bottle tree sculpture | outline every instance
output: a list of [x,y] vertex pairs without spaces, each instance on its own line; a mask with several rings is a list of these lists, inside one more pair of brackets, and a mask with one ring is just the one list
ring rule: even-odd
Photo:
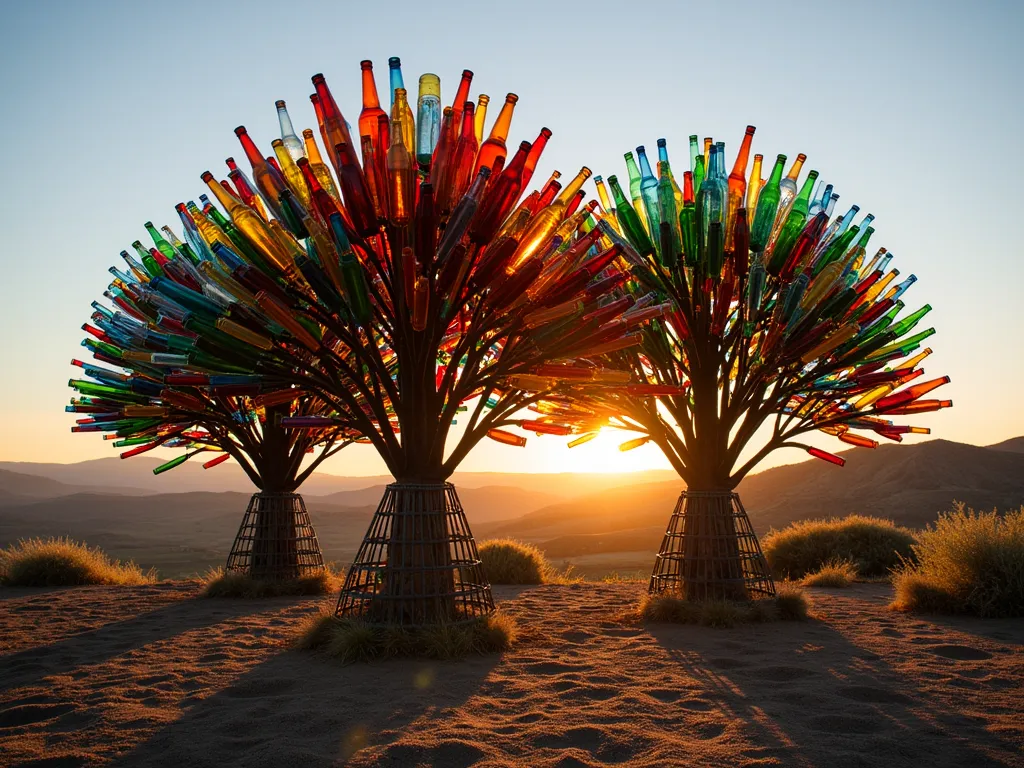
[[[801,436],[821,431],[850,446],[875,448],[878,437],[899,442],[908,433],[928,434],[928,429],[897,424],[890,418],[934,411],[952,405],[949,400],[923,399],[950,378],[922,379],[920,364],[932,351],[920,346],[935,330],[918,328],[930,305],[902,316],[904,294],[918,278],[889,267],[893,256],[883,248],[868,257],[873,215],[856,222],[858,206],[832,217],[839,196],[812,171],[798,181],[805,156],[799,154],[784,177],[786,155],[779,155],[766,183],[760,178],[761,155],[754,156],[754,173],[748,184],[747,167],[754,127],[748,127],[730,174],[726,172],[724,145],[705,138],[703,152],[691,135],[691,164],[680,190],[673,176],[664,140],[659,140],[659,175],[655,177],[643,147],[638,147],[637,194],[627,198],[614,175],[608,178],[612,198],[599,180],[599,192],[612,212],[601,225],[633,264],[633,281],[620,288],[623,307],[640,300],[671,303],[671,312],[642,331],[642,343],[609,356],[614,366],[633,375],[632,386],[581,390],[553,406],[566,408],[564,422],[571,425],[571,402],[584,403],[614,426],[642,433],[621,446],[625,451],[653,440],[687,484],[671,517],[650,581],[650,592],[679,591],[689,599],[746,598],[774,594],[774,586],[754,532],[734,488],[760,461],[777,448],[795,447],[839,467],[845,459],[800,441]],[[637,166],[629,152],[626,167]]]
[[[314,430],[292,431],[284,425],[320,420],[334,409],[316,396],[288,386],[265,387],[249,372],[259,361],[284,351],[295,340],[261,314],[251,268],[233,276],[215,250],[228,259],[229,235],[238,237],[227,222],[223,231],[193,206],[195,216],[208,226],[209,241],[189,236],[195,248],[179,240],[167,226],[162,233],[147,223],[156,247],[147,249],[137,240],[133,246],[139,258],[122,251],[127,269],[110,268],[115,278],[105,293],[113,308],[94,301],[92,322],[82,326],[91,335],[82,342],[97,362],[72,361],[88,377],[68,382],[80,395],[66,410],[82,415],[72,432],[105,432],[126,459],[159,448],[180,448],[183,453],[154,469],[155,475],[173,469],[197,454],[217,453],[202,466],[210,469],[233,457],[260,491],[251,500],[227,561],[226,571],[245,573],[253,578],[280,582],[313,575],[324,569],[319,543],[297,488],[325,460],[349,444],[356,435],[338,418]],[[190,225],[193,220],[183,205],[178,209]]]
[[[354,138],[322,75],[313,76],[315,104],[324,153],[317,148],[312,131],[305,131],[305,155],[293,163],[284,151],[277,153],[281,174],[258,150],[243,127],[238,129],[260,195],[286,225],[294,235],[302,225],[310,255],[298,278],[285,255],[275,261],[282,295],[273,295],[276,322],[317,331],[304,345],[291,345],[287,359],[260,362],[261,383],[282,382],[318,394],[377,450],[396,480],[387,489],[345,580],[336,613],[380,624],[421,625],[468,620],[494,610],[491,591],[482,574],[474,540],[449,477],[473,447],[485,437],[516,446],[526,439],[505,429],[512,424],[537,433],[567,434],[568,428],[550,423],[542,414],[524,419],[521,412],[558,388],[563,363],[637,344],[639,326],[650,314],[620,316],[597,311],[599,298],[625,279],[618,245],[594,253],[593,204],[581,207],[586,167],[562,189],[555,174],[544,187],[523,197],[551,131],[544,127],[537,139],[510,150],[506,142],[517,97],[509,94],[487,138],[478,144],[474,104],[468,99],[472,72],[464,71],[451,107],[442,109],[438,76],[422,75],[414,114],[402,84],[399,61],[391,59],[392,104],[390,115],[380,106],[370,62],[362,62],[363,106]],[[252,207],[204,174],[238,231],[259,223]],[[320,158],[326,155],[334,169],[339,198],[330,192],[335,180]],[[607,375],[618,382],[630,374],[612,370]],[[315,420],[287,427],[320,428]]]

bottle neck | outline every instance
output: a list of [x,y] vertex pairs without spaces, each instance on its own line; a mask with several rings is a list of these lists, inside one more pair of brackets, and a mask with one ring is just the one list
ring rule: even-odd
[[562,191],[556,199],[557,202],[567,205],[582,187],[582,186],[591,175],[592,171],[588,168],[584,166]]
[[801,153],[796,158],[787,176],[787,178],[795,182],[800,174],[803,165],[806,159],[806,154]]
[[642,177],[632,152],[629,152],[624,155],[628,176],[631,183],[638,181]]
[[243,127],[239,127],[235,132],[251,165],[254,168],[258,167],[265,162],[262,155]]
[[372,63],[368,61],[361,62],[362,90],[362,101],[364,109],[374,109],[380,107],[379,99],[372,68]]
[[773,185],[777,185],[781,180],[785,162],[786,162],[786,155],[779,154],[772,171],[768,184]]
[[463,70],[462,77],[452,107],[452,112],[461,115],[464,105],[468,99],[470,87],[473,76],[473,72],[469,70]]
[[539,161],[541,155],[546,145],[552,134],[548,128],[544,127],[537,138],[529,149],[529,153],[526,159],[524,169],[524,186],[528,183]]
[[284,102],[278,102],[277,109],[280,129],[282,137],[290,136],[294,136],[295,132]]
[[518,95],[511,93],[506,96],[505,101],[488,136],[488,141],[500,141],[503,145],[510,131],[510,127],[515,106],[518,100]]
[[316,143],[311,129],[306,129],[302,132],[307,156],[311,163],[323,163],[323,161]]
[[396,57],[392,57],[389,61],[389,79],[392,107],[396,101],[395,92],[397,88],[405,89],[400,60]]
[[755,126],[747,126],[744,137],[730,176],[740,178],[745,178],[749,155],[753,137],[755,130]]
[[637,147],[637,155],[639,160],[641,176],[642,179],[653,178],[652,170],[648,159],[646,155],[645,148],[641,146],[642,147]]

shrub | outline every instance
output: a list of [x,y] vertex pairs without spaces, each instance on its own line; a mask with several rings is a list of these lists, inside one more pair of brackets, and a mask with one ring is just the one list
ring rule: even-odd
[[672,594],[648,595],[641,600],[638,610],[641,619],[648,622],[659,623],[698,624],[710,627],[727,628],[740,623],[760,623],[781,620],[805,620],[808,615],[807,601],[801,590],[791,587],[782,587],[774,598],[761,598],[745,602],[724,600],[690,601]]
[[212,569],[203,578],[204,588],[201,596],[216,598],[220,597],[253,599],[282,596],[301,596],[330,594],[340,588],[340,577],[327,568],[318,573],[294,579],[279,581],[252,578],[249,574],[238,572],[225,572],[222,568]]
[[787,578],[799,578],[819,570],[830,562],[845,561],[852,564],[860,576],[869,577],[884,576],[904,561],[913,558],[914,533],[908,529],[896,526],[892,521],[859,515],[851,515],[844,518],[798,521],[781,530],[772,530],[763,541],[764,553],[775,574]]
[[39,587],[52,586],[105,585],[119,585],[126,586],[148,584],[156,582],[156,572],[152,569],[145,573],[135,562],[122,563],[107,556],[102,550],[65,538],[34,539],[21,540],[0,551],[0,583],[10,586]]
[[459,658],[472,654],[484,654],[506,650],[514,644],[517,634],[515,623],[509,616],[499,611],[462,624],[447,624],[415,628],[395,626],[375,626],[359,620],[338,618],[325,608],[310,617],[299,627],[294,647],[305,650],[318,650],[345,663],[362,662],[397,657],[413,657],[445,660]]
[[775,601],[779,614],[779,618],[784,621],[802,621],[807,619],[809,615],[809,606],[805,595],[800,589],[790,586],[783,586],[778,589]]
[[944,613],[965,613],[985,617],[1024,617],[1024,507],[1001,516],[996,512],[978,513],[957,502],[953,511],[941,514],[938,520],[921,534],[914,548],[916,562],[907,561],[894,576],[896,594],[893,607],[897,609]]
[[479,547],[479,553],[485,576],[491,584],[526,585],[543,583],[555,575],[552,567],[543,554],[536,546],[509,539],[496,539],[483,542]]
[[848,561],[834,560],[827,563],[818,570],[807,575],[800,582],[802,586],[811,587],[842,588],[850,586],[857,578],[857,568]]

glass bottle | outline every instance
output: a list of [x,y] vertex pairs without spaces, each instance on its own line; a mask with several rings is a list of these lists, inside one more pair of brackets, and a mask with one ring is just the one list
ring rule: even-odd
[[[389,77],[390,107],[393,109],[396,99],[395,91],[399,88],[405,89],[404,81],[401,68],[401,61],[399,57],[390,57],[388,61],[389,67]],[[412,145],[406,142],[406,147],[408,151],[412,152]]]
[[340,202],[340,197],[330,170],[323,161],[311,129],[303,129],[304,146],[311,170],[320,184],[332,198]]
[[647,230],[653,242],[657,245],[660,239],[660,211],[658,197],[658,181],[653,173],[643,145],[635,147],[640,168],[640,194],[643,202],[643,206],[646,216]]
[[621,229],[636,250],[642,255],[654,254],[654,246],[641,219],[623,192],[616,176],[608,176],[608,182],[615,205],[617,219]]
[[239,126],[234,130],[251,165],[254,180],[262,195],[264,200],[278,218],[283,219],[284,215],[281,211],[278,201],[283,188],[271,168],[248,135],[244,126]]
[[491,129],[489,136],[480,147],[477,157],[474,172],[478,173],[481,167],[490,167],[493,175],[499,174],[503,168],[507,153],[506,140],[509,133],[514,109],[519,97],[513,93],[509,93]]
[[662,172],[661,168],[663,162],[665,165],[665,170],[671,182],[675,194],[677,211],[682,207],[682,191],[679,187],[675,179],[669,162],[667,150],[667,142],[665,138],[660,138],[657,140],[658,156],[659,178]]
[[305,153],[303,147],[303,143],[296,134],[286,108],[286,104],[284,100],[278,100],[275,104],[277,110],[282,141],[289,154],[296,163],[300,157],[305,157]]
[[344,165],[354,165],[358,168],[358,160],[348,125],[331,92],[323,75],[319,73],[311,77],[318,97],[319,111],[321,118],[321,130],[329,158],[331,160],[340,182],[342,165],[340,159],[334,156],[338,146],[344,146],[349,161]]
[[770,274],[777,275],[785,264],[792,248],[804,227],[807,217],[814,184],[818,176],[818,171],[812,170],[809,174],[796,198],[793,202],[783,226],[779,231],[778,236],[769,242],[768,250],[771,254],[767,269]]
[[755,130],[754,126],[748,125],[733,167],[727,181],[727,205],[725,221],[725,250],[730,253],[733,249],[733,231],[736,212],[744,203],[747,185],[746,174],[750,148]]
[[562,221],[570,203],[592,173],[590,169],[584,166],[576,176],[564,187],[555,201],[537,214],[519,240],[519,246],[512,258],[506,272],[510,273],[529,260],[543,247]]
[[748,212],[748,216],[756,212],[757,200],[764,182],[761,176],[763,157],[761,154],[755,154],[749,182],[747,186],[747,196],[745,208]]
[[402,88],[397,88],[394,93],[395,102],[392,108],[391,119],[392,124],[400,120],[403,133],[403,143],[408,151],[412,152],[416,142],[414,116],[408,102],[406,89]]
[[479,93],[475,111],[475,132],[478,144],[481,144],[484,140],[483,135],[483,131],[487,109],[489,102],[489,95]]
[[367,60],[360,61],[362,86],[362,107],[358,120],[358,128],[360,137],[369,136],[375,150],[386,152],[388,147],[377,147],[377,120],[379,115],[388,115],[385,111],[381,108],[374,78],[372,60]]
[[473,178],[473,167],[478,148],[475,137],[474,116],[474,102],[468,101],[463,105],[461,129],[455,145],[451,160],[451,180],[445,199],[437,201],[441,216],[449,214],[465,193]]
[[440,79],[436,74],[426,73],[419,78],[419,89],[417,105],[416,134],[416,159],[421,166],[426,166],[430,164],[439,137],[441,122]]
[[473,76],[473,72],[469,70],[463,70],[460,82],[451,108],[453,113],[453,123],[457,129],[461,125],[462,113],[465,104],[468,100],[470,87]]
[[784,223],[798,191],[797,181],[806,158],[806,154],[800,153],[794,161],[787,175],[780,183],[779,203],[772,228],[772,238],[777,238],[778,234]]
[[489,243],[505,219],[512,211],[521,194],[526,161],[533,146],[524,140],[520,145],[511,162],[507,164],[498,178],[489,183],[470,227],[470,238],[473,243],[482,244]]
[[629,181],[629,193],[632,206],[645,230],[650,234],[649,223],[644,207],[641,191],[641,173],[632,152],[627,152],[624,155]]
[[696,173],[696,160],[700,152],[698,141],[698,135],[694,134],[689,136],[688,142],[689,144],[690,169],[691,173]]
[[779,154],[770,176],[760,193],[757,202],[757,207],[751,228],[751,251],[756,253],[764,250],[770,238],[773,224],[778,206],[780,191],[779,187],[782,177],[783,169],[786,159],[785,155]]
[[307,209],[312,201],[302,173],[281,139],[273,139],[272,145],[286,182],[291,190],[297,195]]
[[552,132],[547,127],[543,127],[540,132],[536,140],[532,144],[524,165],[524,170],[522,180],[522,190],[527,188],[548,140],[552,137]]
[[[414,214],[416,197],[416,166],[413,158],[405,144],[405,132],[401,118],[392,121],[392,141],[387,153],[388,187],[389,200],[388,217],[391,223],[396,226],[405,226],[411,222]],[[396,105],[400,102],[396,98]]]

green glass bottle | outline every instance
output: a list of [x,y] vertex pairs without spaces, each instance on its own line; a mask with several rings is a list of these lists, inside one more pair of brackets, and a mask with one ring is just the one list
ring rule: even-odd
[[642,255],[652,254],[655,250],[652,242],[639,216],[622,191],[616,176],[612,175],[607,178],[615,204],[618,221],[622,230],[637,251]]
[[647,220],[641,192],[641,183],[642,177],[632,152],[629,152],[624,154],[629,180],[629,192],[631,204],[645,230],[647,227]]
[[785,263],[790,252],[805,224],[810,204],[810,198],[814,185],[819,173],[813,169],[809,174],[791,207],[784,224],[773,243],[769,243],[770,257],[768,265],[768,273],[778,275]]
[[752,252],[763,252],[768,243],[778,206],[780,193],[779,187],[782,177],[786,156],[781,154],[777,156],[775,165],[769,178],[758,197],[757,208],[751,228],[751,242],[750,247]]

